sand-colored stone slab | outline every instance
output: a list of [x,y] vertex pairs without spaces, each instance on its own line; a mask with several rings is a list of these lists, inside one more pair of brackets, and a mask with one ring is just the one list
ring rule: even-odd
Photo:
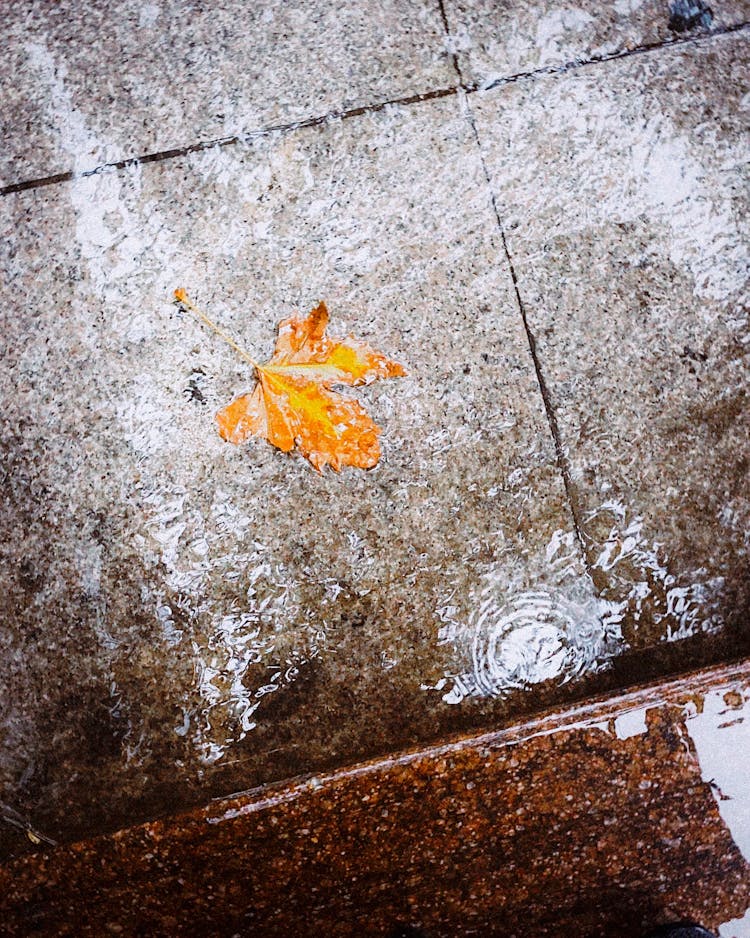
[[0,75],[3,151],[0,160],[0,185],[71,170],[82,171],[104,163],[257,129],[412,94],[455,83],[438,7],[430,2],[370,4],[361,0],[344,4],[331,1],[247,3],[237,0],[206,5],[188,0],[166,3],[135,0],[114,4],[101,0],[91,3],[8,0],[0,8],[4,53]]
[[[457,99],[446,99],[257,140],[248,148],[231,148],[7,196],[3,203],[3,325],[6,348],[2,373],[3,541],[3,800],[53,837],[95,830],[262,782],[389,750],[508,713],[508,700],[480,701],[547,680],[556,683],[595,669],[620,648],[618,623],[604,624],[575,536],[533,367],[473,137]],[[355,392],[382,427],[382,460],[374,470],[316,474],[306,462],[256,439],[238,448],[219,439],[213,414],[254,381],[246,364],[199,323],[178,313],[170,299],[178,285],[260,359],[269,356],[278,319],[326,299],[338,334],[353,333],[404,364],[410,374]]]
[[747,41],[738,34],[561,76],[518,84],[471,99],[517,276],[571,471],[579,519],[588,541],[588,553],[602,596],[614,602],[624,617],[626,637],[635,646],[729,627],[747,636],[750,604],[747,537],[750,530],[748,317]]
[[463,77],[466,81],[485,85],[536,69],[556,68],[569,63],[606,58],[640,47],[669,42],[734,27],[750,20],[750,4],[745,0],[719,0],[710,4],[699,0],[620,0],[604,4],[589,0],[573,3],[544,0],[444,0],[452,47],[457,54]]

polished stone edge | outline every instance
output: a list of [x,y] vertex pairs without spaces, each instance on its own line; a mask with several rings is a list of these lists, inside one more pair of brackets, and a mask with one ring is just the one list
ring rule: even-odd
[[[361,934],[385,934],[406,920],[432,934],[445,934],[467,915],[488,934],[501,913],[512,923],[536,921],[534,934],[544,935],[549,902],[561,909],[553,927],[567,926],[569,934],[640,934],[641,925],[669,920],[670,909],[678,908],[715,926],[742,915],[750,901],[750,871],[719,813],[711,784],[702,780],[698,758],[686,742],[684,709],[710,693],[748,695],[750,658],[544,713],[518,724],[218,799],[202,808],[86,841],[21,858],[0,868],[0,912],[8,934],[103,934],[113,929],[136,935],[181,924],[180,934],[230,933],[252,925],[254,934],[308,934],[349,934],[361,916],[371,924]],[[623,737],[612,731],[617,716],[645,713],[643,729]],[[568,906],[567,881],[592,892],[583,912],[579,903]],[[616,903],[598,892],[603,874],[617,880]],[[593,914],[600,928],[616,926],[620,914],[631,924],[623,931],[587,932]],[[475,883],[471,896],[455,877]],[[659,873],[659,896],[648,890]],[[89,926],[81,931],[80,915],[90,917]],[[550,881],[537,886],[541,873]]]
[[[400,767],[428,760],[440,760],[467,750],[500,750],[536,737],[578,728],[588,724],[605,722],[620,712],[638,707],[681,704],[696,694],[722,690],[743,681],[750,681],[750,657],[737,662],[697,669],[675,677],[639,684],[620,694],[600,694],[565,707],[554,707],[496,730],[456,734],[439,743],[409,748],[398,754],[366,760],[332,771],[314,772],[211,799],[208,804],[167,817],[144,822],[119,831],[60,846],[57,851],[86,849],[112,838],[121,838],[130,832],[165,830],[174,825],[177,829],[191,822],[214,824],[289,802],[345,780],[379,775]],[[32,863],[38,852],[6,864],[11,868],[15,862]],[[0,872],[6,865],[0,863]]]
[[[372,759],[330,772],[312,773],[277,784],[269,784],[212,800],[208,806],[183,815],[214,824],[290,801],[343,780],[387,773],[397,767],[407,766],[427,760],[440,761],[467,750],[501,750],[534,738],[607,721],[623,711],[644,707],[670,705],[678,706],[694,696],[711,691],[720,692],[744,681],[750,681],[750,657],[740,662],[697,670],[668,680],[643,684],[615,696],[600,695],[564,709],[549,709],[534,717],[496,730],[460,735],[437,744],[409,749],[396,755]],[[151,823],[170,823],[165,820]]]
[[276,124],[249,130],[241,134],[196,141],[192,143],[102,164],[84,172],[64,171],[18,181],[0,187],[0,197],[29,190],[70,182],[76,179],[108,172],[117,172],[137,165],[163,161],[201,152],[249,143],[253,140],[274,134],[284,134],[332,122],[379,112],[391,106],[408,106],[445,97],[495,90],[505,85],[546,76],[552,76],[591,66],[602,65],[608,62],[681,46],[703,43],[734,33],[750,30],[750,23],[740,23],[705,31],[697,35],[679,36],[583,59],[576,59],[496,78],[489,84],[459,81],[455,86],[425,91],[343,110],[337,110],[291,122]]

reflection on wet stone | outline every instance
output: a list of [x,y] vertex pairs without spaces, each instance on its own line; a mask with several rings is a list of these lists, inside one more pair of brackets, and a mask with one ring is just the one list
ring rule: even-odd
[[[733,629],[739,650],[747,647],[748,580],[746,536],[749,528],[747,422],[747,196],[740,179],[745,150],[741,95],[744,42],[729,36],[690,52],[671,50],[643,62],[613,62],[603,74],[578,73],[516,86],[477,98],[474,109],[502,215],[517,222],[507,233],[510,249],[569,464],[588,566],[600,600],[620,608],[624,640],[634,648]],[[552,169],[542,182],[532,168],[546,162]],[[511,123],[496,120],[499,106],[515,115]],[[509,135],[516,151],[513,162],[506,157]],[[713,127],[721,126],[721,144],[717,149]]]
[[[749,603],[745,540],[748,527],[744,288],[743,195],[735,184],[740,150],[737,36],[711,44],[502,88],[485,94],[420,102],[170,159],[11,194],[0,207],[4,339],[0,436],[3,458],[2,714],[0,798],[35,829],[66,841],[245,789],[496,723],[606,684],[627,655],[701,635],[743,637]],[[365,387],[361,397],[382,427],[383,459],[374,471],[322,474],[258,441],[231,448],[217,434],[213,414],[255,380],[241,361],[174,308],[170,296],[182,285],[245,347],[266,358],[278,318],[326,300],[342,336],[352,332],[404,362],[410,374],[396,385]],[[36,49],[64,134],[58,142],[77,170],[112,143],[94,115],[77,108],[66,71]],[[466,107],[474,113],[571,472],[566,491]],[[22,828],[9,821],[0,834],[0,850],[15,853]]]
[[[18,467],[2,521],[23,532],[22,556],[46,557],[47,585],[14,605],[4,658],[14,690],[5,703],[16,749],[7,755],[4,785],[10,799],[54,835],[68,837],[235,790],[431,738],[473,720],[422,687],[466,667],[464,653],[438,638],[439,612],[453,594],[459,619],[468,624],[486,577],[525,593],[543,587],[549,538],[564,537],[575,566],[572,526],[507,269],[500,263],[497,236],[470,127],[452,100],[256,141],[251,146],[80,179],[73,184],[12,195],[3,204],[9,305],[18,312],[6,323],[11,368],[2,442]],[[406,362],[410,376],[392,387],[371,385],[361,395],[382,426],[383,459],[374,471],[321,475],[259,440],[234,448],[220,441],[212,415],[254,380],[242,363],[171,305],[172,290],[184,283],[216,320],[261,358],[266,357],[278,318],[325,298],[342,335],[352,332]],[[25,646],[42,618],[45,652]],[[578,557],[572,590],[585,593],[587,577]],[[194,379],[206,403],[200,408],[185,390]],[[83,766],[88,780],[85,796],[72,780]],[[70,698],[90,686],[84,711]],[[428,159],[441,172],[427,177],[421,168]],[[33,235],[20,223],[28,211],[34,219]],[[599,654],[593,641],[584,666]]]

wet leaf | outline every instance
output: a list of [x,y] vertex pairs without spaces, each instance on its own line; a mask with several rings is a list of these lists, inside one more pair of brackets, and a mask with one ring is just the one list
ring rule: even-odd
[[364,385],[378,379],[405,375],[404,367],[352,337],[341,341],[325,335],[330,315],[322,302],[304,318],[291,317],[280,322],[274,355],[267,363],[257,363],[191,303],[183,290],[176,290],[176,298],[226,339],[254,367],[258,382],[252,392],[238,397],[217,414],[220,435],[227,440],[238,445],[251,436],[261,436],[286,453],[296,447],[319,472],[327,464],[337,470],[346,465],[369,469],[378,463],[380,455],[378,436],[381,430],[357,401],[334,390],[335,385]]

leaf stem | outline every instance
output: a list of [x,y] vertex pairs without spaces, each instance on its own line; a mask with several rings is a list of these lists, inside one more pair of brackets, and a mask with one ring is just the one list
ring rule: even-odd
[[237,344],[231,336],[215,323],[204,313],[199,308],[194,305],[187,295],[185,290],[180,288],[174,291],[175,299],[187,310],[192,313],[213,331],[222,338],[245,360],[255,368],[259,367],[258,363],[240,346]]

